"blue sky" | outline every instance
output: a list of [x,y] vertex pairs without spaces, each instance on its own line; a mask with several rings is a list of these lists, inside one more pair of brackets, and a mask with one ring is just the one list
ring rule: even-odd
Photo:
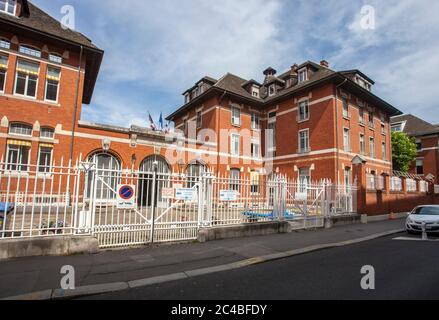
[[[148,110],[157,120],[161,111],[167,115],[183,103],[181,93],[205,75],[218,78],[228,71],[246,78],[262,79],[262,71],[269,65],[283,72],[293,64],[311,60],[318,62],[324,57],[335,70],[358,68],[376,81],[374,92],[404,112],[414,114],[434,123],[439,123],[438,101],[439,87],[438,77],[439,63],[439,26],[436,15],[439,10],[439,0],[414,0],[358,1],[348,0],[304,1],[268,0],[184,0],[139,0],[32,0],[36,4],[56,18],[61,19],[60,7],[67,4],[73,5],[76,11],[76,28],[93,40],[96,45],[105,50],[105,56],[91,106],[83,107],[82,120],[126,126],[133,124],[147,126]],[[364,5],[374,6],[377,24],[374,30],[360,29],[361,9]]]

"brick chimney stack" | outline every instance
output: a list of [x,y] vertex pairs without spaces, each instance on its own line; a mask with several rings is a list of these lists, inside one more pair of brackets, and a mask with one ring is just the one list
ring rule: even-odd
[[320,63],[320,65],[326,68],[329,68],[329,62],[325,60],[322,60]]

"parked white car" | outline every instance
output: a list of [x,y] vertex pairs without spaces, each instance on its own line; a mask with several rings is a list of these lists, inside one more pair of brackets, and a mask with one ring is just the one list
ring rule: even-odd
[[406,226],[407,232],[412,233],[421,233],[423,224],[425,223],[427,233],[439,233],[439,205],[427,205],[423,206],[419,206],[414,209],[409,215],[407,219]]

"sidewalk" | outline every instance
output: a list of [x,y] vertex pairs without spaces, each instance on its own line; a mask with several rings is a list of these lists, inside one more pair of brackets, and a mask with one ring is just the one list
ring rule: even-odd
[[108,283],[125,282],[171,274],[232,263],[252,258],[299,249],[311,246],[328,244],[361,238],[385,232],[403,229],[405,220],[389,221],[377,222],[361,225],[340,226],[332,229],[312,231],[303,231],[262,237],[244,238],[210,242],[202,244],[194,243],[167,245],[126,250],[107,251],[93,255],[85,255],[65,257],[36,257],[0,262],[0,298],[13,296],[50,289],[60,288],[60,268],[65,265],[71,265],[75,267],[76,287]]

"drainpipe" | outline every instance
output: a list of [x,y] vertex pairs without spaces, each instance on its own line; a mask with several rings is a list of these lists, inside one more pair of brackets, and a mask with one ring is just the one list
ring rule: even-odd
[[78,102],[79,94],[79,90],[81,73],[82,61],[83,51],[83,47],[81,44],[80,49],[80,53],[78,71],[78,75],[76,83],[76,90],[74,108],[74,112],[72,126],[72,131],[70,147],[69,160],[71,163],[73,160],[73,150],[75,135],[77,118]]
[[342,83],[336,86],[335,98],[336,120],[336,150],[337,148],[336,156],[337,166],[336,164],[337,178],[337,182],[339,185],[340,181],[340,165],[339,160],[340,156],[339,143],[339,125],[338,121],[339,117],[338,106],[338,89],[342,86],[347,82],[346,78]]

